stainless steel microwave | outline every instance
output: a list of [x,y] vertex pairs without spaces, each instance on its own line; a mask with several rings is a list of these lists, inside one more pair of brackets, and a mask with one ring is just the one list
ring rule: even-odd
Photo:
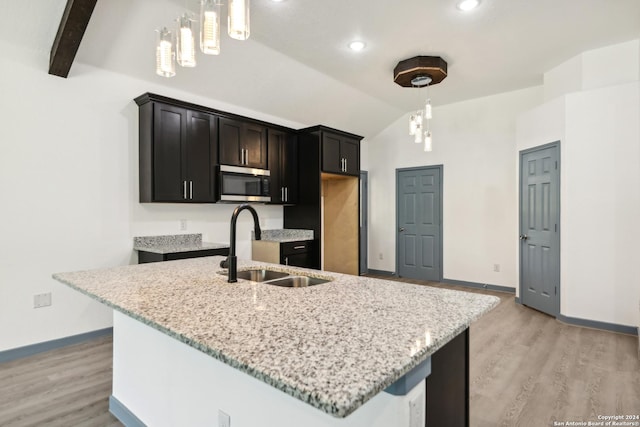
[[266,170],[225,165],[220,165],[218,178],[219,180],[219,201],[225,201],[270,202],[270,171]]

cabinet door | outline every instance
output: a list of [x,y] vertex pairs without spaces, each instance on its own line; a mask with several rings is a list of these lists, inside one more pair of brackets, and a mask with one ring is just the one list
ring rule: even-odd
[[342,159],[344,159],[346,168],[345,173],[352,175],[359,176],[360,171],[359,160],[359,145],[358,141],[347,139],[342,139],[340,146],[340,155]]
[[244,160],[244,165],[250,167],[263,169],[267,169],[267,145],[266,130],[264,126],[262,126],[250,123],[244,123],[241,144],[241,148],[245,149]]
[[154,109],[153,159],[153,201],[162,202],[184,201],[185,197],[186,167],[186,160],[182,154],[186,143],[186,109],[155,103]]
[[282,259],[282,264],[292,266],[307,268],[313,268],[313,261],[311,257],[311,252],[306,252],[304,253],[295,254],[289,255],[285,255],[283,261]]
[[241,139],[242,141],[242,122],[226,118],[219,118],[219,137],[218,141],[219,145],[219,160],[220,164],[239,166],[243,166],[242,161],[243,160]]
[[312,258],[312,241],[295,241],[291,242],[285,242],[281,243],[281,264],[307,268],[312,268],[313,261]]
[[187,140],[186,149],[188,188],[188,200],[195,202],[215,202],[216,183],[215,166],[217,163],[217,148],[216,117],[210,114],[191,111],[187,111]]
[[286,204],[294,204],[298,202],[298,142],[295,134],[289,134],[285,133],[284,148],[282,151],[281,168],[281,173],[283,184],[286,189]]
[[322,171],[333,173],[342,173],[342,166],[340,152],[340,148],[341,140],[339,136],[324,132],[322,136]]
[[284,202],[284,184],[281,178],[283,174],[282,172],[281,165],[283,156],[282,153],[285,142],[284,143],[285,136],[284,132],[270,129],[268,131],[268,168],[270,172],[270,187],[271,203],[277,204]]

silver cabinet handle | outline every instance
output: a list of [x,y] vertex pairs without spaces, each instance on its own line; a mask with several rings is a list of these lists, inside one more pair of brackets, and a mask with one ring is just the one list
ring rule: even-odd
[[288,265],[288,257],[285,257],[285,265]]
[[342,158],[342,171],[345,172],[346,170],[346,159]]
[[298,246],[294,246],[293,248],[294,250],[305,249],[305,245],[302,245]]
[[284,187],[281,187],[281,201],[284,201],[285,199]]
[[288,187],[285,187],[285,200],[286,202],[290,201],[288,199]]
[[187,181],[185,181],[187,180],[183,181],[183,199],[187,199]]
[[193,181],[189,181],[189,190],[190,198],[192,201],[193,197]]

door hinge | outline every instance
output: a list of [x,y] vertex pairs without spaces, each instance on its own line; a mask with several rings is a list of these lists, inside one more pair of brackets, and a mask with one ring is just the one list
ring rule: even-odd
[[555,161],[555,168],[557,171],[558,167],[558,163],[559,162]]
[[557,224],[554,224],[554,231],[557,232]]

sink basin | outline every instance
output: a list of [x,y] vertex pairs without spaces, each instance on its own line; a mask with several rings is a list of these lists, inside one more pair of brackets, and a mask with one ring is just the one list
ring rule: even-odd
[[[269,280],[282,278],[289,275],[286,273],[280,272],[262,269],[252,269],[254,270],[237,271],[237,278],[247,280],[258,282],[263,282]],[[221,272],[218,274],[227,275],[227,272]]]
[[328,280],[310,277],[304,276],[288,276],[279,278],[267,281],[266,284],[274,285],[284,287],[306,287],[320,284],[329,282]]

